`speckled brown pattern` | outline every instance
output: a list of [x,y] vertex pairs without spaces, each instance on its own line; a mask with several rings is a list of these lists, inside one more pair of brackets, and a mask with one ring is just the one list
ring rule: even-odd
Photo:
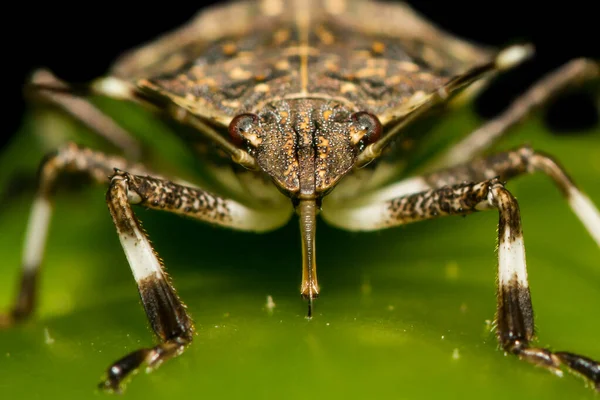
[[137,204],[151,208],[187,215],[202,220],[223,225],[231,221],[230,211],[226,200],[203,190],[179,185],[170,181],[146,176],[133,175],[117,169],[112,177],[113,180],[117,178],[123,179],[127,184],[127,191],[136,193],[141,199]]
[[497,183],[497,181],[487,181],[479,183],[470,183],[458,184],[451,186],[446,186],[421,193],[402,197],[389,201],[387,207],[389,216],[388,223],[390,226],[402,224],[449,215],[464,215],[476,211],[476,206],[482,202],[486,201],[491,185]]
[[[386,122],[403,114],[403,108],[416,93],[432,93],[451,78],[472,66],[490,61],[494,52],[489,49],[468,44],[446,36],[420,20],[407,7],[368,2],[340,2],[337,8],[325,1],[294,1],[277,10],[265,11],[259,3],[240,4],[235,8],[215,8],[200,17],[205,22],[229,11],[229,21],[235,21],[213,29],[214,40],[206,42],[201,35],[161,55],[161,61],[136,72],[132,80],[143,89],[160,92],[194,113],[227,125],[234,116],[243,112],[255,112],[276,99],[305,98],[324,98],[335,99],[380,116]],[[375,17],[377,24],[366,23],[365,15],[379,16],[386,14],[386,18]]]

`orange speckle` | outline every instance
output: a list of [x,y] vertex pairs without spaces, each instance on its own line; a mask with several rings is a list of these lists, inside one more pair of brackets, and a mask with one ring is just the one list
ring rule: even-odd
[[287,41],[289,39],[290,35],[290,34],[289,30],[284,29],[280,29],[275,32],[273,36],[273,40],[276,45],[280,45]]
[[222,45],[222,50],[225,55],[230,56],[234,55],[237,51],[237,46],[234,44],[236,43],[228,42]]
[[269,92],[269,85],[264,83],[259,83],[261,84],[257,84],[254,88],[254,91],[264,93]]
[[326,45],[330,45],[334,43],[335,39],[334,35],[324,27],[320,26],[316,29],[316,33],[322,43]]
[[372,44],[372,49],[373,53],[379,54],[383,54],[385,50],[385,44],[381,42],[377,41]]
[[352,83],[348,82],[347,82],[343,84],[342,84],[340,89],[341,93],[346,94],[344,93],[352,92],[356,91],[356,85]]
[[327,70],[331,72],[336,72],[340,70],[339,65],[335,62],[330,60],[326,62],[325,66]]
[[287,123],[287,120],[289,116],[289,113],[286,111],[280,111],[279,114],[281,119],[281,123],[283,124]]
[[408,72],[415,72],[419,70],[419,66],[418,65],[411,62],[404,61],[400,61],[398,64],[398,67]]
[[288,61],[289,60],[284,59],[279,61],[275,64],[275,68],[279,70],[288,70],[290,69],[290,65]]
[[243,80],[248,79],[252,77],[252,73],[239,67],[234,67],[229,73],[229,77],[236,80]]

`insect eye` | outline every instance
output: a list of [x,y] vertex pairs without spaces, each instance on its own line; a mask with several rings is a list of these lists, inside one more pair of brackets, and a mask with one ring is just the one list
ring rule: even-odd
[[378,118],[374,115],[365,111],[352,114],[351,119],[354,126],[354,131],[352,135],[352,141],[355,145],[360,142],[365,145],[368,145],[375,142],[380,138],[382,131],[382,127]]
[[243,145],[244,141],[248,139],[248,136],[253,129],[258,120],[258,116],[255,114],[247,113],[245,114],[241,114],[235,117],[231,122],[228,129],[231,140],[238,147]]

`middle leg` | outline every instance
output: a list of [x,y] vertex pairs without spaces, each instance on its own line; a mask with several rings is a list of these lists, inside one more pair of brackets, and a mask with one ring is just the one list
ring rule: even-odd
[[366,218],[370,210],[376,210],[382,203],[397,198],[433,189],[460,184],[466,182],[477,182],[492,179],[497,177],[502,183],[522,175],[540,172],[550,177],[595,242],[600,246],[600,212],[585,193],[580,190],[567,173],[554,158],[547,154],[534,150],[526,145],[514,150],[498,153],[485,158],[480,158],[472,162],[434,172],[427,175],[412,177],[369,194],[357,197],[356,205],[368,204],[363,207],[358,207],[351,204],[338,208],[336,204],[328,210],[324,210],[324,217],[331,219],[333,223],[344,220],[354,221],[352,225],[344,224],[343,228],[351,230],[373,230],[387,227],[379,218]]

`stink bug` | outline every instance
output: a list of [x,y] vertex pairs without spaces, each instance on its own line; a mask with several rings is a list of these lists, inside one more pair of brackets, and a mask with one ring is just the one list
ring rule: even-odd
[[[600,216],[596,207],[551,156],[526,146],[490,155],[483,153],[537,105],[575,81],[596,79],[600,74],[597,61],[577,59],[543,78],[498,116],[441,152],[423,158],[423,147],[428,144],[428,131],[419,125],[452,109],[499,72],[513,68],[532,55],[531,45],[516,45],[499,50],[471,44],[439,30],[404,5],[358,1],[276,1],[237,3],[208,9],[181,28],[118,59],[107,76],[83,86],[65,84],[47,71],[37,71],[30,86],[37,96],[56,105],[122,149],[125,156],[112,156],[70,143],[47,156],[40,166],[38,187],[25,240],[20,289],[16,303],[0,320],[5,327],[25,320],[33,312],[36,286],[51,212],[51,202],[57,177],[64,173],[82,173],[98,183],[108,184],[107,204],[151,326],[160,344],[135,350],[110,365],[100,387],[118,392],[124,379],[141,366],[153,368],[184,351],[194,338],[194,325],[187,310],[171,284],[162,263],[137,218],[133,206],[168,211],[205,222],[242,231],[267,232],[284,226],[295,213],[299,216],[302,260],[301,296],[308,302],[308,318],[312,317],[314,300],[320,292],[316,268],[316,223],[318,214],[332,226],[352,231],[373,231],[430,219],[489,210],[498,211],[498,301],[495,332],[503,350],[558,374],[563,367],[581,374],[600,389],[600,364],[588,357],[535,345],[533,319],[519,204],[506,186],[508,180],[537,171],[551,177],[594,240],[600,245]],[[134,139],[81,95],[105,96],[139,104],[182,126],[180,136],[193,154],[205,161],[220,190],[209,191],[181,179],[164,175],[133,159],[141,152]]]

